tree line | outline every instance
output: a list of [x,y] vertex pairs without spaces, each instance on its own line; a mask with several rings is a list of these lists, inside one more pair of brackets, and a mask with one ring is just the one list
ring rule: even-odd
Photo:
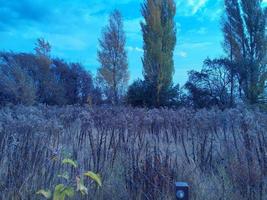
[[203,63],[203,68],[199,71],[192,70],[188,74],[188,80],[184,86],[174,85],[173,78],[175,70],[173,56],[177,40],[176,23],[175,25],[176,6],[174,0],[145,0],[141,7],[141,11],[144,21],[140,23],[143,37],[143,47],[144,53],[142,58],[143,70],[143,79],[136,80],[128,87],[129,75],[126,45],[126,36],[123,25],[123,18],[119,10],[114,10],[110,15],[107,26],[103,28],[102,34],[99,40],[99,48],[97,54],[100,66],[95,77],[79,63],[69,63],[61,59],[50,57],[51,45],[43,39],[37,40],[34,54],[5,52],[0,53],[0,102],[2,106],[10,103],[32,105],[38,103],[53,105],[82,104],[110,104],[115,105],[126,104],[134,106],[151,107],[163,107],[192,106],[196,108],[201,108],[215,106],[222,108],[232,107],[241,102],[252,105],[257,104],[266,105],[267,101],[266,90],[267,82],[267,36],[266,32],[267,18],[267,9],[263,7],[262,0],[224,0],[225,11],[222,16],[221,27],[224,38],[222,47],[226,53],[219,58],[211,59],[207,58]]
[[98,103],[101,97],[100,91],[95,87],[92,75],[79,63],[68,63],[61,59],[57,58],[51,58],[50,54],[51,48],[50,44],[43,39],[38,39],[36,43],[35,54],[4,52],[0,53],[1,60],[0,71],[0,101],[2,105],[10,103],[15,104],[19,104],[32,105],[36,103],[41,103],[51,105],[82,104],[92,101]]

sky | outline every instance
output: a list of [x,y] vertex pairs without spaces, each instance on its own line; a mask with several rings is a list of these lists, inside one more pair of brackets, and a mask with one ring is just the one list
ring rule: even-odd
[[[127,42],[126,46],[128,57],[130,76],[130,82],[138,78],[142,78],[142,64],[141,59],[143,55],[142,47],[143,45],[140,23],[143,20],[140,11],[140,6],[143,0],[0,0],[0,50],[4,51],[23,52],[33,52],[36,39],[41,37],[48,41],[52,47],[52,56],[62,58],[69,62],[80,62],[95,75],[99,66],[97,59],[98,39],[100,38],[102,29],[107,23],[110,12],[114,9],[118,9],[122,13],[124,20],[124,29],[126,33]],[[187,75],[188,71],[201,69],[203,61],[206,57],[213,58],[223,56],[223,51],[221,45],[223,39],[221,31],[221,16],[224,12],[223,5],[223,0],[176,0],[177,12],[175,19],[177,28],[177,43],[174,55],[175,68],[174,83],[184,84],[187,79]],[[267,4],[267,0],[263,1]]]

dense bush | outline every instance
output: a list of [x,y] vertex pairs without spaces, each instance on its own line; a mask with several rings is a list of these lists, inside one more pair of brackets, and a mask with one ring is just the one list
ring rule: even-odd
[[179,85],[173,86],[171,86],[167,88],[162,89],[162,90],[159,96],[160,104],[159,103],[156,107],[156,98],[155,94],[157,90],[157,89],[152,87],[154,86],[150,84],[146,81],[144,81],[139,79],[135,81],[129,86],[128,91],[126,96],[126,100],[127,104],[136,107],[151,107],[149,108],[158,107],[176,107],[180,105],[181,104],[180,91]]
[[[62,108],[39,105],[35,107],[26,107],[22,106],[8,107],[0,109],[0,199],[38,199],[35,193],[41,188],[52,188],[60,179],[57,173],[67,171],[73,178],[87,169],[100,173],[103,180],[103,187],[97,189],[94,184],[83,183],[89,186],[89,196],[81,197],[74,197],[74,199],[147,199],[155,200],[174,199],[174,181],[189,181],[191,199],[200,200],[229,199],[262,200],[267,198],[267,153],[267,114],[256,111],[251,111],[244,109],[233,109],[222,111],[216,109],[195,111],[190,109],[172,110],[156,109],[152,110],[115,107],[99,107],[93,108],[69,106]],[[79,162],[79,167],[75,170],[64,167],[59,160],[68,157]]]

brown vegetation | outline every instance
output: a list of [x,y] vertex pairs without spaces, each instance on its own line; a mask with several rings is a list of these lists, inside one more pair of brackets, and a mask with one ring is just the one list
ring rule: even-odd
[[[189,181],[191,199],[202,200],[209,200],[220,199],[225,200],[234,199],[261,200],[266,199],[267,150],[267,114],[256,111],[251,111],[241,108],[222,111],[216,109],[195,111],[190,109],[172,110],[156,109],[152,110],[124,108],[120,107],[99,107],[93,108],[69,106],[64,108],[41,106],[33,107],[15,106],[11,108],[6,107],[0,110],[0,199],[37,199],[36,190],[43,188],[50,188],[58,182],[60,172],[67,171],[74,176],[88,169],[100,173],[103,180],[103,188],[97,188],[93,183],[89,189],[89,196],[82,197],[75,197],[74,199],[159,199],[174,199],[174,181]],[[72,158],[79,163],[78,171],[62,166],[59,160],[66,157]]]

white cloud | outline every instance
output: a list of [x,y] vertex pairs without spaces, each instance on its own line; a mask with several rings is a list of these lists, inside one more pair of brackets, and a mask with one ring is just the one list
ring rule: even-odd
[[210,46],[214,43],[210,42],[194,42],[190,43],[184,43],[180,44],[180,47],[188,49],[197,48],[205,48]]
[[143,52],[144,50],[140,48],[136,47],[135,50],[138,52]]
[[205,9],[203,12],[203,13],[208,19],[212,21],[217,20],[219,20],[222,15],[222,13],[224,10],[220,7],[219,7],[215,9]]
[[128,51],[135,52],[133,51],[138,52],[143,52],[143,49],[138,47],[128,46],[126,48]]
[[204,7],[207,2],[207,0],[188,0],[188,4],[192,7],[192,14],[195,15],[193,14],[197,13],[197,11],[203,7]]
[[187,0],[181,1],[179,0],[176,1],[178,9],[177,10],[180,14],[190,16],[194,15],[200,10],[205,7],[208,0]]
[[179,56],[183,58],[186,58],[188,56],[187,52],[183,51],[180,51],[176,54]]

